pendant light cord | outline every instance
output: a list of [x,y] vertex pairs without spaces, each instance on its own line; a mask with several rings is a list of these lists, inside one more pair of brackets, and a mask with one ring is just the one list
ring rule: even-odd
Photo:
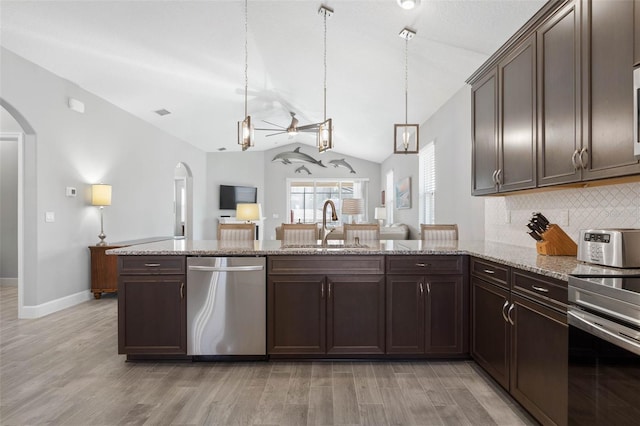
[[405,124],[408,124],[408,37],[405,41]]
[[245,43],[244,47],[245,51],[245,66],[244,70],[245,76],[245,82],[244,105],[244,115],[246,120],[247,114],[247,103],[248,81],[248,0],[245,0],[244,10],[245,26]]
[[323,96],[324,109],[323,113],[324,117],[324,121],[326,121],[326,103],[327,81],[327,25],[327,13],[325,10],[324,17],[324,54],[323,58],[324,68],[324,92]]

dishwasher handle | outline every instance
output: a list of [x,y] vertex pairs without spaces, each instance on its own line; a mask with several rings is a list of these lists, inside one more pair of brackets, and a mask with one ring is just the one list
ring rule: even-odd
[[255,266],[234,266],[230,267],[226,266],[217,267],[203,266],[189,266],[188,270],[192,271],[213,272],[241,272],[256,271],[260,271],[264,270],[264,265],[257,265]]

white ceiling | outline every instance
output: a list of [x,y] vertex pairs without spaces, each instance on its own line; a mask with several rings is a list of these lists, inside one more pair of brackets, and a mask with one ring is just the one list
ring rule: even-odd
[[[4,47],[103,98],[138,117],[206,151],[239,150],[236,140],[236,122],[244,118],[244,1],[198,1],[2,1],[0,5],[1,43]],[[406,25],[418,33],[409,43],[409,122],[422,123],[465,84],[467,78],[544,4],[547,0],[425,0],[413,11],[402,10],[394,0],[374,1],[324,0],[336,12],[327,22],[327,117],[333,118],[335,132],[335,151],[380,163],[393,152],[393,124],[404,122],[404,40],[397,35]],[[316,13],[322,1],[295,0],[291,1],[253,0],[249,2],[249,113],[258,127],[269,127],[260,120],[289,125],[289,110],[295,111],[301,125],[323,121],[323,19]],[[256,150],[297,142],[313,145],[316,139],[310,134],[265,137],[267,132],[257,132]],[[172,113],[162,118],[152,111],[164,108]]]

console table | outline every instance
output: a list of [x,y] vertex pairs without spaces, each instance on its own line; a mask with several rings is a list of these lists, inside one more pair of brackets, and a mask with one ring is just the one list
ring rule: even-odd
[[95,299],[100,299],[103,293],[114,293],[118,291],[118,279],[117,260],[118,256],[109,256],[105,254],[106,250],[134,245],[173,239],[173,237],[154,237],[142,239],[114,243],[110,243],[101,246],[95,245],[89,246],[91,257],[91,291],[94,295]]

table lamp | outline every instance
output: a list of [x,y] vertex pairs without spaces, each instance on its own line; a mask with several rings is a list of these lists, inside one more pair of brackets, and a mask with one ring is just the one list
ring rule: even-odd
[[105,240],[106,236],[103,229],[103,212],[104,206],[111,206],[111,201],[112,189],[111,185],[105,184],[93,184],[92,187],[92,193],[91,204],[95,206],[99,206],[100,210],[100,216],[101,230],[99,235],[100,241],[96,246],[102,246],[106,245]]
[[386,207],[376,207],[374,213],[374,218],[378,220],[381,227],[382,227],[387,217],[386,212]]
[[342,200],[342,214],[346,214],[351,216],[352,223],[356,223],[353,219],[353,215],[358,215],[364,213],[364,200],[359,198],[348,198]]
[[261,220],[261,207],[259,203],[238,203],[236,206],[236,219],[245,221],[249,222]]

